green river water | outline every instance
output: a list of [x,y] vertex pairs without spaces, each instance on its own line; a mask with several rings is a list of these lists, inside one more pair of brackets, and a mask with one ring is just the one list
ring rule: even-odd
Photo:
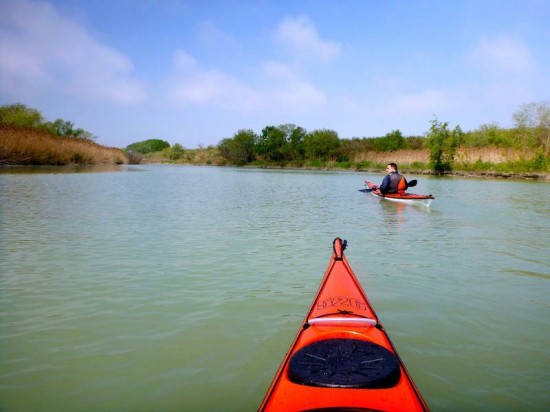
[[412,376],[432,411],[550,411],[550,184],[538,182],[406,176],[419,182],[412,192],[433,194],[436,199],[430,208],[394,204],[360,192],[364,179],[380,182],[383,176],[354,173],[152,165],[66,171],[52,169],[31,173],[3,171],[0,175],[0,411],[255,411],[309,307],[330,258],[333,238],[347,239],[349,261]]

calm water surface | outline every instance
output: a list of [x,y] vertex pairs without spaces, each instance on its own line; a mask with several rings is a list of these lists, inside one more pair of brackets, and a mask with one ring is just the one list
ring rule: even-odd
[[546,183],[409,176],[420,181],[414,191],[437,196],[431,208],[397,205],[360,192],[365,178],[379,182],[383,176],[332,172],[274,171],[224,168],[141,165],[87,173],[0,174],[0,411],[255,411],[315,294],[330,257],[332,241],[337,236],[348,240],[347,257],[432,411],[550,411],[550,185]]

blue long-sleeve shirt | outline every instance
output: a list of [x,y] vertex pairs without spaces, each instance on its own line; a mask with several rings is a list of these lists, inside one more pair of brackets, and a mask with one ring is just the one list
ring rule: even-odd
[[382,182],[379,187],[380,190],[382,194],[390,193],[395,192],[397,191],[397,187],[401,176],[398,172],[391,172],[391,173],[385,176]]

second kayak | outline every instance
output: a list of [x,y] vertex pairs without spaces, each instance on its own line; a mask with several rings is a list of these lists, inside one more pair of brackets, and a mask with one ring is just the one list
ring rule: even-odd
[[282,362],[266,394],[259,411],[404,411],[429,411],[427,406],[400,358],[352,270],[344,253],[346,242],[337,237],[333,243],[332,257],[317,294],[290,348]]
[[409,204],[423,205],[424,206],[429,207],[435,198],[431,194],[427,195],[415,194],[405,192],[400,194],[396,193],[382,195],[377,185],[365,179],[365,183],[369,188],[362,191],[371,192],[374,196],[385,199],[390,201]]

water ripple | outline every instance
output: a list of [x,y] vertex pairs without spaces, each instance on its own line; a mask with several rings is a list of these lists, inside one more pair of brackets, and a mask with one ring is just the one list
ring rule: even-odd
[[[255,410],[310,304],[330,257],[332,241],[337,235],[348,240],[350,262],[414,378],[433,410],[544,410],[550,407],[547,346],[550,328],[548,296],[549,193],[547,184],[419,177],[418,191],[437,195],[431,208],[401,207],[358,192],[365,177],[358,174],[164,166],[134,166],[143,173],[114,172],[74,174],[0,175],[2,206],[0,221],[0,410],[81,410]],[[536,191],[538,203],[524,203]]]

